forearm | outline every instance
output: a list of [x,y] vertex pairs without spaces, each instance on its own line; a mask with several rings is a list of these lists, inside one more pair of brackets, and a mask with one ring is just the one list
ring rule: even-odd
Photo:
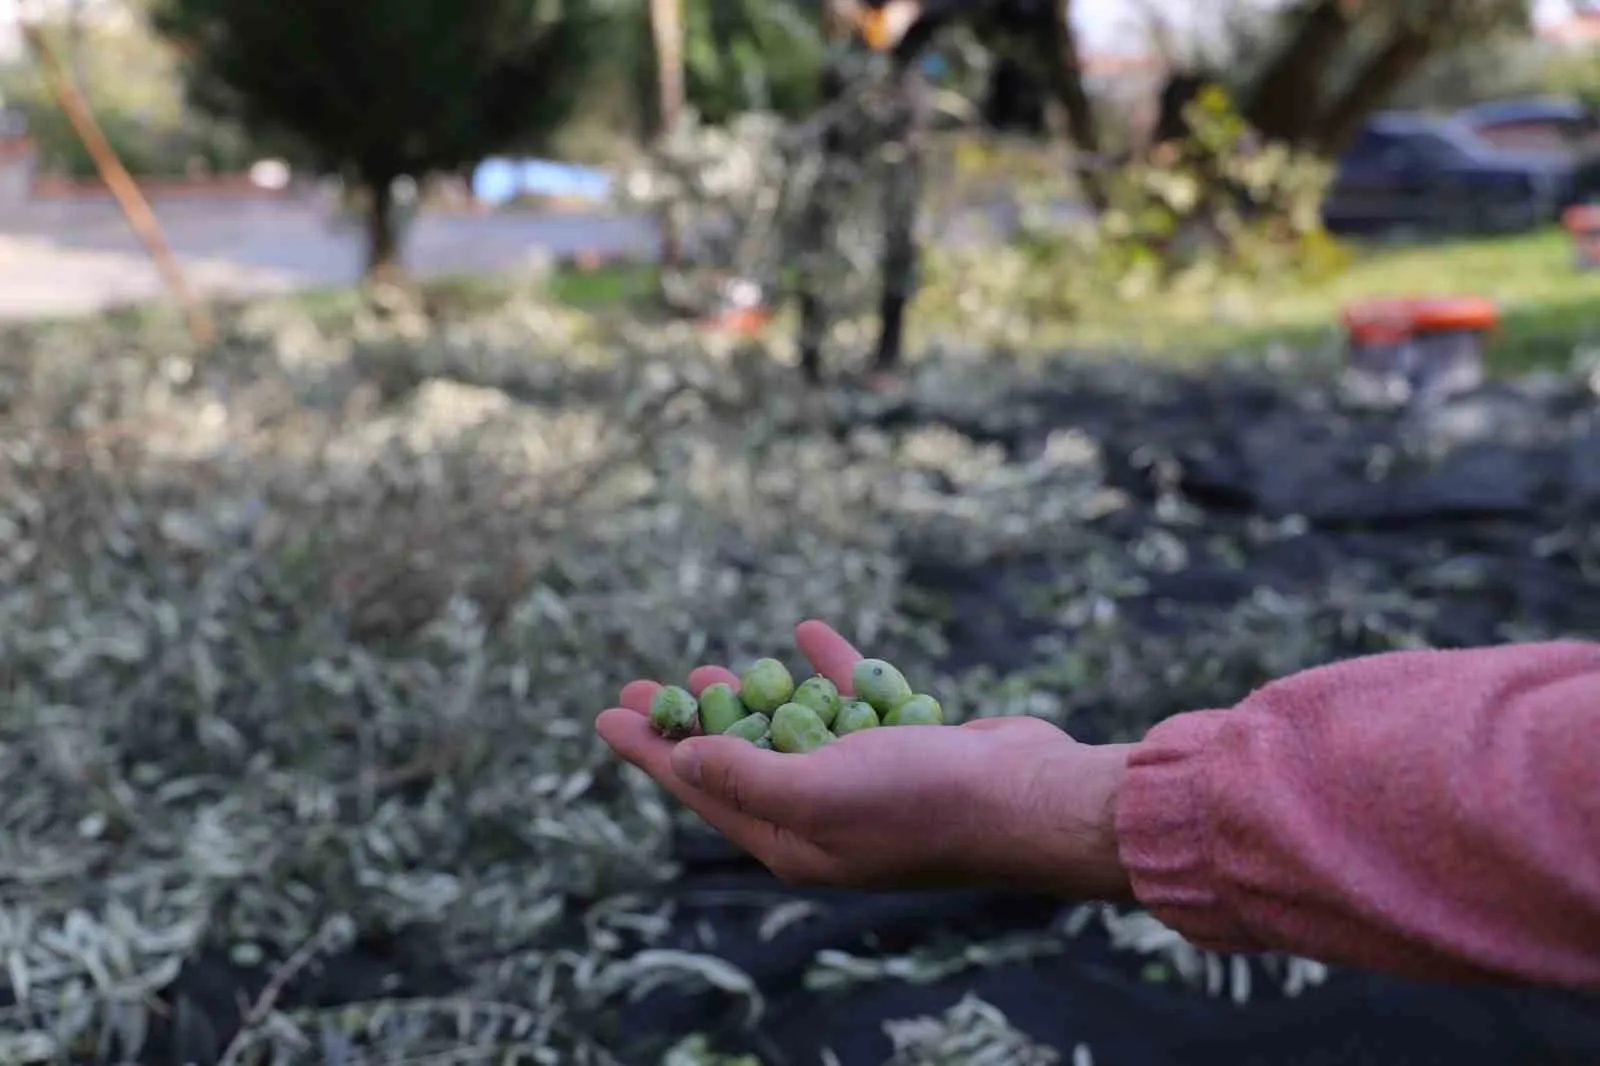
[[1600,714],[1600,645],[1554,644],[1467,652],[1404,653],[1358,660],[1304,673],[1267,686],[1233,709],[1184,715],[1160,725],[1131,753],[1115,804],[1118,848],[1135,894],[1153,913],[1198,944],[1222,949],[1284,951],[1361,967],[1439,979],[1505,978],[1600,988]]

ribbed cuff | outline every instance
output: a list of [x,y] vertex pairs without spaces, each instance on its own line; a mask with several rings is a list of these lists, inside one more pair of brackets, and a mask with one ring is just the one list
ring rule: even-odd
[[1116,821],[1120,855],[1136,897],[1155,917],[1198,946],[1219,950],[1252,950],[1251,942],[1223,897],[1214,832],[1209,819],[1210,803],[1207,767],[1222,729],[1228,725],[1231,711],[1204,711],[1178,715],[1158,725],[1132,751],[1117,802]]

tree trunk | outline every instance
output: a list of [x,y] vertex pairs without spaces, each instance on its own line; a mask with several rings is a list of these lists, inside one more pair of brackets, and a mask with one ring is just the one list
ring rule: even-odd
[[[650,0],[649,9],[657,69],[658,113],[658,134],[663,138],[673,135],[680,123],[686,95],[683,31],[681,0]],[[662,234],[661,265],[666,268],[676,268],[682,261],[682,235],[679,231],[675,214],[670,203],[662,212],[659,222]]]
[[1168,75],[1160,92],[1157,113],[1147,148],[1152,149],[1164,144],[1184,141],[1194,133],[1188,118],[1188,108],[1210,82],[1204,75],[1183,71]]
[[1312,0],[1302,5],[1289,40],[1255,82],[1242,108],[1243,116],[1267,140],[1300,145],[1313,135],[1315,122],[1322,109],[1319,104],[1335,56],[1348,39],[1354,26],[1349,0]]
[[1098,119],[1084,83],[1080,51],[1075,30],[1071,23],[1072,5],[1070,0],[1061,0],[1052,7],[1052,23],[1047,41],[1046,69],[1049,73],[1054,98],[1062,110],[1073,149],[1076,175],[1084,196],[1098,213],[1107,206],[1108,198],[1099,158],[1102,148]]
[[398,281],[404,272],[400,257],[400,244],[395,214],[393,196],[394,178],[367,181],[368,209],[366,224],[367,243],[365,269],[365,280],[391,282]]
[[1329,103],[1317,120],[1314,147],[1320,155],[1331,157],[1343,151],[1357,135],[1368,116],[1378,109],[1397,88],[1426,62],[1432,50],[1432,41],[1426,33],[1409,27],[1397,30],[1387,43],[1361,70],[1343,94]]

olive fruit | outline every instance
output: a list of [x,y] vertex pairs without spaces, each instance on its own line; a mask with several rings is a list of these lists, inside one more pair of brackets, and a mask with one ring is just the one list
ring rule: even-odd
[[942,708],[936,699],[930,696],[918,694],[901,703],[884,717],[882,724],[886,726],[942,725],[944,721]]
[[652,726],[659,734],[668,739],[677,740],[690,736],[694,731],[698,722],[698,705],[693,695],[681,687],[669,686],[659,690],[650,701],[649,715]]
[[771,735],[771,720],[764,714],[756,713],[743,718],[723,731],[725,735],[740,737],[769,750],[772,746]]
[[801,684],[792,696],[791,701],[813,709],[826,727],[832,728],[839,712],[841,703],[838,687],[828,678],[818,675],[810,678]]
[[793,754],[809,752],[835,739],[814,710],[796,703],[786,703],[775,711],[771,724],[771,740],[774,749],[779,752]]
[[864,701],[850,700],[842,706],[833,725],[833,730],[836,736],[841,737],[867,729],[879,727],[881,723],[879,717],[872,707]]
[[719,682],[708,686],[702,691],[698,700],[700,721],[703,731],[708,735],[716,735],[728,732],[729,728],[747,716],[749,712],[731,685]]
[[854,665],[852,675],[853,686],[856,696],[870,704],[880,715],[886,715],[899,705],[912,697],[913,692],[903,674],[890,663],[876,659],[863,659]]
[[776,659],[766,658],[757,661],[748,668],[740,678],[739,696],[747,709],[752,712],[772,714],[789,701],[795,691],[795,686],[791,675],[786,667]]

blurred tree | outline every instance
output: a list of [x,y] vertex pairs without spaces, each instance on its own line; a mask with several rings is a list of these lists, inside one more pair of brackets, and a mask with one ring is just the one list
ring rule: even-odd
[[[769,111],[793,118],[808,114],[817,102],[817,79],[825,48],[813,6],[804,0],[679,0],[682,16],[685,101],[703,124],[721,125],[746,111]],[[646,55],[643,30],[635,34],[637,60],[629,63],[639,98],[653,106],[659,78],[654,55]],[[641,3],[634,24],[644,26],[646,5]]]
[[192,98],[205,110],[239,119],[250,129],[292,138],[319,168],[346,178],[363,192],[367,208],[367,275],[395,277],[401,272],[393,193],[398,179],[456,171],[501,149],[535,146],[560,127],[581,91],[584,74],[606,38],[598,31],[608,12],[599,0],[329,0],[290,4],[279,0],[150,0],[153,26],[178,46]]
[[766,110],[791,116],[803,115],[816,105],[817,70],[822,66],[824,43],[817,21],[798,0],[684,0],[686,23],[686,63],[689,99],[704,120],[720,123],[745,110]]
[[[681,0],[684,104],[701,125],[721,126],[747,111],[768,111],[796,120],[811,114],[817,103],[817,75],[823,56],[822,38],[815,25],[814,0]],[[649,0],[615,0],[606,25],[600,28],[606,62],[592,64],[585,75],[578,105],[555,142],[565,157],[605,166],[638,161],[640,147],[660,133],[660,75]]]
[[[80,26],[76,64],[89,88],[79,87],[95,111],[103,131],[132,175],[170,177],[197,171],[238,171],[270,147],[251,142],[235,124],[184,113],[182,83],[169,45],[152,34],[142,18],[103,18],[87,20]],[[0,94],[25,114],[39,152],[39,167],[44,174],[93,179],[97,172],[82,142],[42,80],[37,65],[27,60],[0,65]],[[34,22],[50,47],[72,67],[73,29],[59,11],[56,17]],[[103,15],[120,9],[136,16],[140,13],[133,0],[102,1],[92,9]]]
[[[1386,104],[1401,86],[1438,55],[1527,30],[1531,14],[1526,0],[1295,0],[1277,9],[1233,0],[1234,11],[1243,13],[1227,25],[1227,47],[1179,64],[1173,81],[1188,88],[1213,79],[1233,88],[1245,118],[1260,137],[1328,157],[1340,153],[1372,113]],[[1177,112],[1187,101],[1184,92],[1171,92],[1163,104],[1162,129],[1171,132]]]

